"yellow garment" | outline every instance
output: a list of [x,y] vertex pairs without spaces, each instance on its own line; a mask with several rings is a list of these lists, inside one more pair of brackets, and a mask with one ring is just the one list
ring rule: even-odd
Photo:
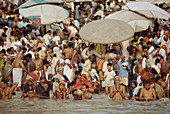
[[89,59],[85,61],[81,75],[82,74],[86,74],[87,75],[87,79],[90,80],[90,71],[89,71],[91,68],[91,61]]
[[108,58],[110,54],[111,53],[107,53],[105,59],[106,62]]
[[44,60],[46,56],[45,52],[42,50],[39,51],[39,56],[41,60]]
[[100,55],[104,54],[104,48],[103,44],[96,44],[96,52],[100,54]]

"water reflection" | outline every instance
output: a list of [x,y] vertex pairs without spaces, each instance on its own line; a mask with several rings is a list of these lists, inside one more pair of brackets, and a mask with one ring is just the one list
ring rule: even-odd
[[105,94],[95,95],[93,95],[93,99],[92,100],[88,100],[78,101],[73,100],[72,95],[70,100],[57,100],[47,99],[49,100],[44,99],[39,101],[24,101],[20,98],[21,94],[22,93],[17,93],[17,95],[12,97],[14,98],[12,100],[4,101],[1,100],[0,103],[0,112],[1,114],[8,113],[26,113],[30,114],[43,113],[43,114],[48,113],[76,113],[95,113],[121,113],[166,113],[168,114],[170,111],[170,100],[164,101],[144,102],[140,102],[136,101],[132,102],[128,100],[125,100],[121,102],[110,101],[109,97],[105,96]]

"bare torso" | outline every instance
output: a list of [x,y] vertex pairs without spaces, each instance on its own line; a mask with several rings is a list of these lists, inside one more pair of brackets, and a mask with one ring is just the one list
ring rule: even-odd
[[73,49],[71,48],[66,48],[65,50],[64,48],[65,58],[66,59],[71,59],[72,57]]
[[41,71],[43,67],[43,63],[41,59],[34,59],[33,62],[34,62],[36,66],[36,70],[39,71]]

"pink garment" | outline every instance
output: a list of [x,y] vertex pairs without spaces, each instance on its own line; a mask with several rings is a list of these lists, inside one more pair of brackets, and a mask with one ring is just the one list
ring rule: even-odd
[[161,63],[157,63],[157,66],[160,70],[161,68]]

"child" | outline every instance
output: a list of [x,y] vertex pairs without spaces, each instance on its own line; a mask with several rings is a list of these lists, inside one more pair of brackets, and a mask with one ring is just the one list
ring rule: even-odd
[[114,79],[116,75],[115,72],[111,69],[112,67],[112,63],[108,63],[107,65],[107,69],[105,73],[104,74],[104,79],[105,79],[104,83],[106,94],[107,96],[108,94],[108,90],[110,87],[110,93],[112,91],[112,87],[114,84]]

